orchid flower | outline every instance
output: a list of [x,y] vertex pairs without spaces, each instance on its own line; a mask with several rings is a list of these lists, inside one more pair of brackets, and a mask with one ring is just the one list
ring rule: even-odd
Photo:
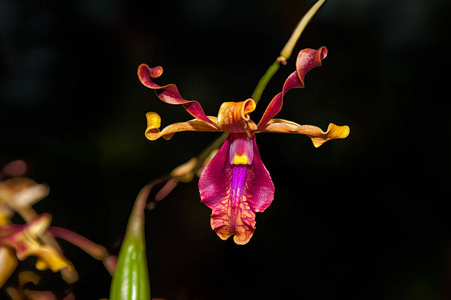
[[296,70],[286,79],[282,91],[272,99],[259,122],[255,124],[248,115],[256,109],[256,103],[253,99],[237,102],[224,102],[221,106],[217,117],[206,115],[198,101],[189,101],[182,98],[175,84],[160,86],[151,80],[162,76],[163,68],[159,66],[152,68],[145,64],[141,64],[138,69],[138,77],[143,85],[155,91],[159,99],[166,103],[176,105],[183,105],[187,112],[196,119],[171,124],[160,131],[161,119],[157,113],[153,112],[146,113],[147,123],[145,134],[148,139],[152,141],[162,137],[168,141],[176,132],[187,131],[207,131],[228,132],[229,135],[213,159],[202,171],[198,184],[201,201],[212,210],[211,219],[211,227],[223,241],[233,235],[235,244],[246,244],[253,235],[255,228],[255,213],[264,211],[273,201],[275,188],[268,172],[261,159],[256,142],[256,133],[263,132],[270,132],[300,134],[307,135],[312,141],[314,146],[318,147],[329,140],[346,138],[350,131],[348,126],[338,126],[331,123],[326,132],[315,126],[298,124],[294,122],[282,119],[273,119],[282,109],[284,95],[292,88],[304,88],[304,78],[307,72],[316,67],[321,65],[321,61],[327,56],[327,50],[324,46],[317,50],[311,49],[303,49],[298,55],[296,63]]
[[50,269],[54,272],[60,271],[64,269],[73,269],[73,265],[68,260],[63,257],[61,253],[51,246],[43,244],[41,238],[43,234],[47,231],[51,221],[51,216],[48,214],[42,214],[30,222],[23,225],[16,225],[12,224],[0,227],[0,286],[3,285],[17,265],[17,259],[22,260],[30,256],[34,256],[37,258],[36,267],[39,270],[43,270]]

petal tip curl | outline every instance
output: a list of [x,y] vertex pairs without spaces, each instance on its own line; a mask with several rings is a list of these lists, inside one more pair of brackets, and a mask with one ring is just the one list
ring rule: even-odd
[[161,125],[161,118],[158,113],[152,112],[148,112],[147,114],[146,112],[147,126],[145,132],[145,134],[146,138],[152,141],[158,139],[159,137],[159,133],[160,133],[159,129]]
[[321,136],[310,136],[311,139],[315,148],[319,147],[326,142],[333,139],[342,139],[347,138],[350,132],[350,127],[346,125],[340,126],[330,123],[326,132]]
[[147,87],[151,87],[153,84],[151,80],[151,78],[156,78],[160,77],[163,73],[163,68],[160,66],[154,67],[152,68],[148,66],[149,65],[142,63],[138,68],[137,74],[140,81],[143,85]]

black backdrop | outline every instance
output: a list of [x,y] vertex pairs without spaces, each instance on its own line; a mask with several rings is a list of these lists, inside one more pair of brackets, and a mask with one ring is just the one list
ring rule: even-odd
[[[257,229],[248,246],[236,246],[231,240],[221,241],[209,227],[210,210],[199,202],[197,180],[181,185],[148,216],[146,226],[152,295],[169,299],[277,299],[285,298],[314,299],[447,299],[450,269],[449,173],[450,161],[447,140],[448,113],[446,109],[449,59],[444,45],[449,33],[449,1],[339,1],[329,0],[307,28],[287,66],[282,67],[268,86],[253,117],[256,122],[273,96],[280,91],[285,78],[294,70],[295,54],[303,48],[328,47],[329,53],[322,66],[308,73],[305,89],[291,91],[279,116],[299,123],[316,125],[326,129],[329,122],[350,125],[352,134],[345,140],[333,141],[316,150],[305,136],[262,134],[257,137],[260,152],[276,186],[275,201],[265,213],[257,215]],[[2,0],[0,4],[0,163],[23,158],[30,167],[29,176],[50,186],[51,192],[48,198],[35,205],[36,210],[53,214],[53,225],[70,228],[116,252],[135,197],[142,186],[196,155],[218,135],[210,133],[180,133],[170,141],[147,141],[144,136],[146,111],[157,111],[165,124],[191,118],[182,108],[165,104],[137,81],[136,70],[139,64],[162,65],[166,71],[157,83],[176,83],[185,98],[199,100],[208,115],[216,115],[222,101],[240,101],[249,97],[261,76],[277,56],[300,17],[314,3],[307,1],[212,1],[194,0],[172,1],[24,1]],[[81,279],[74,287],[78,299],[97,299],[108,296],[110,278],[101,264],[70,245],[63,243],[66,254],[81,274]],[[55,276],[58,288],[64,289],[64,284]]]

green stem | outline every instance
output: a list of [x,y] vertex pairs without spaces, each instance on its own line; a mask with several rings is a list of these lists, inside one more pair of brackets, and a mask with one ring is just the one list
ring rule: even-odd
[[280,54],[282,58],[288,59],[291,55],[294,48],[299,38],[306,27],[310,21],[326,0],[320,0],[315,3],[303,17],[300,21],[296,27],[287,43],[282,50]]
[[146,254],[145,235],[145,220],[144,211],[149,194],[154,185],[159,183],[163,180],[157,180],[143,187],[137,197],[131,213],[127,227],[125,236],[118,256],[116,269],[112,279],[110,295],[110,300],[143,300],[151,299],[150,294],[150,286]]
[[284,47],[281,52],[280,55],[272,65],[268,68],[266,72],[260,80],[251,97],[257,104],[264,90],[271,79],[280,67],[281,62],[284,66],[289,58],[290,58],[294,48],[302,33],[310,21],[316,13],[326,0],[320,0],[316,2],[302,18],[298,24]]
[[280,64],[279,61],[275,61],[268,69],[261,79],[260,80],[251,97],[257,104],[260,99],[261,99],[261,96],[264,90],[271,79],[278,70],[280,68]]

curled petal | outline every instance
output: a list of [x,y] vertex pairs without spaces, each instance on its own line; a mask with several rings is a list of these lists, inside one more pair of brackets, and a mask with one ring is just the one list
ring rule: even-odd
[[323,131],[318,127],[310,125],[301,125],[294,122],[282,119],[272,119],[263,127],[259,129],[259,132],[272,132],[281,133],[302,134],[307,135],[312,141],[315,147],[317,148],[327,141],[334,139],[343,139],[347,137],[350,132],[350,128],[346,125],[342,126],[338,126],[332,123],[330,123],[326,132]]
[[241,133],[255,130],[256,128],[255,124],[250,119],[249,113],[253,112],[256,107],[256,102],[252,99],[248,99],[240,102],[224,102],[221,106],[218,115],[218,124],[221,128],[223,130],[228,132]]
[[268,172],[262,163],[254,138],[253,143],[254,158],[251,165],[231,165],[229,159],[230,135],[211,162],[203,171],[199,180],[199,189],[202,203],[212,209],[211,220],[212,229],[216,231],[217,235],[224,240],[233,235],[235,244],[245,244],[249,241],[253,234],[255,229],[255,213],[264,211],[272,202],[274,195],[274,186]]
[[[161,118],[157,113],[151,112],[146,113],[147,123],[147,127],[145,132],[145,136],[150,140],[155,140],[162,137],[168,141],[175,133],[183,131],[220,131],[217,127],[203,121],[196,119],[184,122],[179,122],[166,126],[162,131],[158,130],[161,125]],[[217,122],[216,117],[210,117],[210,122],[214,123]]]
[[163,72],[163,68],[159,66],[157,67],[151,68],[146,64],[141,64],[138,69],[138,76],[142,84],[147,87],[154,90],[159,99],[166,103],[176,105],[183,105],[187,112],[197,119],[201,120],[212,125],[212,126],[217,127],[205,114],[200,104],[196,101],[191,100],[191,101],[183,99],[180,94],[177,88],[174,84],[169,84],[164,86],[160,86],[153,82],[151,78],[157,78],[161,76]]
[[257,126],[259,129],[269,122],[269,120],[279,113],[282,108],[283,104],[283,98],[286,93],[290,90],[294,88],[304,88],[304,79],[307,72],[316,67],[321,66],[321,62],[327,55],[327,47],[322,47],[317,50],[311,49],[305,49],[299,52],[296,63],[296,72],[293,72],[286,80],[283,87],[282,92],[281,92],[275,96],[266,109],[260,121]]

